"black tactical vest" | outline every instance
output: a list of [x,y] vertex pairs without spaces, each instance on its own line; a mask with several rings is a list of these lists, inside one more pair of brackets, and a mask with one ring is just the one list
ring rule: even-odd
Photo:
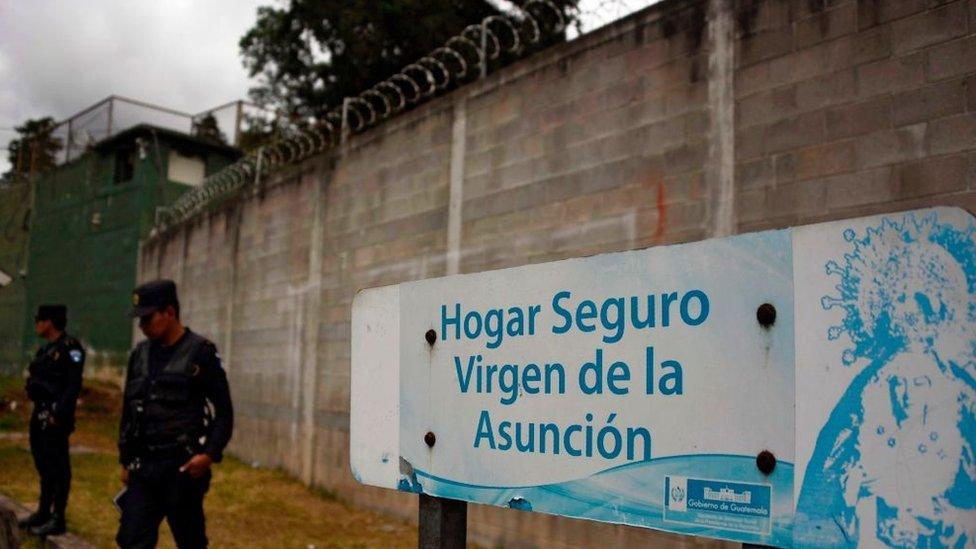
[[152,377],[149,370],[149,341],[141,343],[136,351],[137,357],[129,373],[125,388],[125,399],[136,425],[138,439],[148,452],[169,451],[175,448],[196,452],[201,444],[201,437],[205,436],[207,416],[205,397],[190,390],[191,381],[199,372],[200,366],[194,363],[193,358],[208,340],[188,330],[177,346],[169,362]]
[[32,360],[29,366],[29,375],[27,383],[27,390],[29,398],[37,404],[49,404],[58,400],[67,387],[69,376],[69,370],[68,353],[73,349],[69,346],[75,341],[66,335],[46,346],[43,351]]

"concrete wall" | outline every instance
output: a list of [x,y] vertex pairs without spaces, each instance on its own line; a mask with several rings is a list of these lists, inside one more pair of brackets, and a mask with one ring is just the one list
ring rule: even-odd
[[[976,1],[739,0],[675,1],[660,4],[568,44],[559,45],[348,140],[339,150],[275,175],[257,196],[248,196],[144,243],[138,278],[172,277],[179,282],[187,323],[215,340],[223,353],[240,419],[231,448],[237,456],[269,466],[280,466],[355,503],[411,517],[416,513],[415,497],[356,485],[348,469],[348,439],[350,303],[357,289],[455,273],[484,270],[938,204],[976,208]],[[471,539],[509,546],[684,545],[709,543],[630,528],[475,506],[469,510]]]

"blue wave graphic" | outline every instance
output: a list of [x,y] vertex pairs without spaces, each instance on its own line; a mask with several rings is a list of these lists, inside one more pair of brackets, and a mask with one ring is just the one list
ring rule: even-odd
[[[559,483],[534,486],[487,486],[458,482],[414,469],[412,478],[401,481],[401,490],[425,493],[436,496],[612,523],[622,523],[686,534],[784,547],[792,545],[793,464],[779,461],[771,475],[766,477],[757,470],[754,456],[718,454],[670,456],[610,468],[586,478]],[[664,513],[665,478],[671,476],[770,486],[772,495],[770,523],[767,532],[750,532],[665,520]]]

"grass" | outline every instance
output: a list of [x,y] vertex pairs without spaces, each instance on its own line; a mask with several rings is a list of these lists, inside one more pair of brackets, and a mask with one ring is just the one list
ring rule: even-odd
[[[310,489],[279,471],[255,469],[229,456],[216,466],[210,491],[205,500],[208,536],[213,547],[298,547],[416,547],[417,527],[373,513],[353,508],[319,490]],[[115,442],[121,401],[118,390],[108,385],[87,382],[78,407],[77,429],[71,438],[73,478],[68,511],[68,529],[99,547],[113,547],[119,515],[110,501],[121,487]],[[38,486],[26,436],[18,437],[14,433],[25,433],[29,411],[20,379],[0,376],[0,399],[8,402],[0,411],[0,489],[4,494],[29,505],[36,501]],[[161,528],[160,547],[170,548],[174,545],[165,523]],[[13,412],[8,408],[11,401],[21,404]]]
[[[0,375],[0,432],[19,431],[26,429],[26,416],[22,409],[19,414],[15,411],[11,412],[8,400],[19,394],[22,394],[24,380],[15,376],[5,375]],[[15,406],[20,405],[19,401]]]

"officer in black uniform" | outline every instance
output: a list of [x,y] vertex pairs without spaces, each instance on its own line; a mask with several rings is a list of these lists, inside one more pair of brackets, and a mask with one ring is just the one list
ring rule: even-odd
[[151,548],[156,546],[160,522],[165,517],[179,549],[207,547],[203,502],[211,477],[210,464],[221,461],[223,450],[232,436],[233,412],[227,379],[214,344],[182,325],[175,284],[168,279],[142,284],[134,290],[131,317],[139,317],[139,327],[148,339],[138,344],[130,355],[124,394],[119,445],[122,468],[121,479],[127,488],[118,501],[122,514],[116,541],[123,548]]
[[69,437],[74,428],[76,401],[81,390],[85,351],[80,343],[65,332],[68,311],[64,305],[40,305],[35,318],[35,333],[49,342],[39,349],[30,365],[26,388],[28,396],[34,403],[30,421],[30,440],[32,456],[40,478],[40,497],[37,511],[20,524],[36,535],[57,535],[65,532],[65,514],[71,479],[69,451]]

